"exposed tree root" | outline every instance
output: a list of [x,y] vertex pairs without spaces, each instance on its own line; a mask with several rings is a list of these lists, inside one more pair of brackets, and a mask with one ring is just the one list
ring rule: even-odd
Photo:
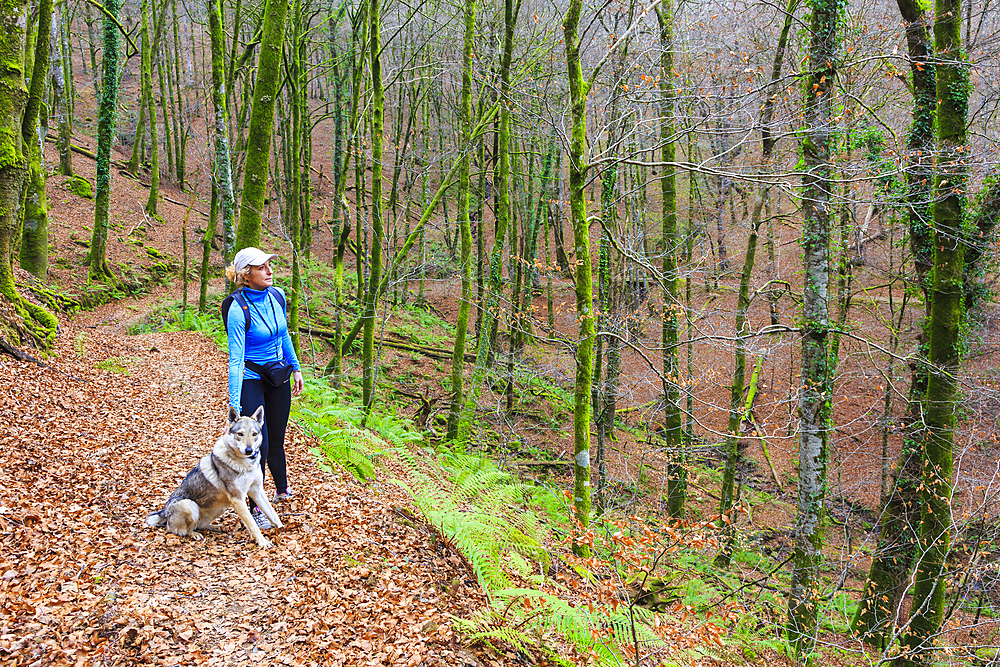
[[100,263],[100,267],[94,267],[92,262],[88,271],[88,282],[109,282],[117,285],[120,281],[111,269],[106,260]]
[[3,338],[0,336],[0,353],[7,354],[21,361],[28,361],[36,364],[42,367],[48,367],[48,365],[36,358],[20,350],[13,346]]
[[44,350],[50,349],[56,341],[58,322],[55,316],[46,309],[27,300],[19,294],[14,286],[9,284],[0,286],[0,300],[4,307],[0,312],[0,332],[6,331],[6,336],[0,334],[0,341],[4,342],[4,352],[22,358],[7,348],[17,349],[4,340],[14,334],[18,343],[29,342]]

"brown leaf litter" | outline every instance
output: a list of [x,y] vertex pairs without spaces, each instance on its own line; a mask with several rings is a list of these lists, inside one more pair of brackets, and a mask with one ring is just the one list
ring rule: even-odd
[[220,520],[228,532],[192,542],[143,525],[146,514],[161,507],[166,497],[221,433],[226,407],[226,356],[203,337],[186,332],[126,336],[121,326],[66,324],[48,368],[0,356],[0,380],[7,396],[0,404],[0,663],[14,665],[415,665],[496,663],[463,647],[451,628],[450,615],[466,616],[485,604],[484,594],[462,564],[426,530],[403,518],[407,499],[396,485],[378,481],[363,486],[347,474],[320,471],[308,449],[317,445],[292,425],[286,445],[293,499],[276,505],[286,528],[268,533],[276,547],[261,552],[231,511]]

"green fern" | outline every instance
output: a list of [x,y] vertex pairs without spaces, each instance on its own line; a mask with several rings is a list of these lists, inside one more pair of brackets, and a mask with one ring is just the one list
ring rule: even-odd
[[206,313],[200,313],[195,309],[189,306],[183,309],[177,304],[172,304],[154,310],[139,323],[130,326],[127,330],[130,335],[157,332],[184,331],[195,331],[201,333],[211,339],[223,350],[228,349],[228,342],[226,332],[221,320],[217,304],[214,308],[210,306]]
[[463,507],[441,482],[428,475],[414,471],[409,482],[397,481],[412,497],[428,522],[464,556],[473,568],[481,585],[488,591],[509,586],[509,580],[501,565],[500,553],[504,523],[502,518]]
[[[571,641],[581,651],[595,653],[603,664],[620,664],[620,658],[615,645],[596,639],[593,630],[612,629],[618,641],[631,643],[632,627],[626,607],[620,607],[616,613],[602,607],[593,612],[587,607],[575,606],[556,596],[533,589],[509,589],[495,592],[492,607],[478,612],[467,619],[455,619],[453,623],[457,630],[472,641],[482,641],[492,646],[494,642],[506,642],[522,652],[538,651],[552,658],[558,658],[541,640],[547,633],[554,632]],[[642,644],[647,646],[663,642],[649,627],[647,623],[650,613],[636,608],[636,634]]]
[[338,392],[321,380],[308,380],[301,399],[292,412],[306,431],[321,441],[319,452],[329,461],[349,471],[359,480],[366,481],[374,475],[378,460],[385,455],[383,443],[367,431],[357,428],[363,416],[363,411],[358,407],[340,403]]
[[[366,433],[349,426],[345,428],[330,428],[321,422],[303,421],[304,429],[309,433],[321,441],[320,452],[328,460],[348,470],[360,481],[366,481],[374,475],[377,462],[384,452]],[[316,413],[309,410],[300,410],[302,416],[309,417]]]
[[[389,451],[414,464],[414,460],[409,452],[409,446],[422,442],[423,436],[414,430],[410,421],[393,416],[371,413],[365,420],[363,411],[360,407],[343,402],[341,394],[322,379],[306,381],[305,391],[293,410],[293,414],[307,431],[322,441],[321,453],[333,463],[349,470],[360,480],[367,480],[374,474],[377,461]],[[364,421],[366,428],[360,426]]]
[[488,592],[509,588],[510,582],[505,567],[523,570],[529,566],[527,560],[548,564],[548,556],[543,546],[546,532],[534,514],[525,507],[532,490],[516,480],[486,459],[445,450],[439,454],[436,464],[419,466],[415,460],[410,461],[408,479],[397,481],[411,496],[429,523],[461,552],[473,568],[483,588]]
[[393,415],[382,415],[373,412],[369,414],[365,423],[367,427],[384,438],[388,442],[398,447],[403,448],[413,444],[420,444],[423,440],[422,434],[414,430],[410,420],[399,418]]
[[541,654],[550,661],[567,667],[575,664],[563,658],[554,650],[549,648],[544,641],[546,625],[541,617],[545,615],[544,611],[524,615],[517,607],[519,596],[503,607],[499,606],[488,607],[473,613],[469,618],[453,618],[453,628],[471,642],[481,642],[496,650],[500,650],[499,644],[505,644],[524,654],[532,655]]

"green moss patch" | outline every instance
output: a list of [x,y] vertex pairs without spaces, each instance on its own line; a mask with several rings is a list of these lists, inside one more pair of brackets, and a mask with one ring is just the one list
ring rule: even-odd
[[83,177],[74,175],[64,182],[64,187],[71,192],[83,198],[90,199],[94,199],[93,187],[89,180]]

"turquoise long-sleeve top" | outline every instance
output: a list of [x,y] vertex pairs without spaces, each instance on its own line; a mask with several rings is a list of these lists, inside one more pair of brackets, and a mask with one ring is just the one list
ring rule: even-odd
[[[246,300],[250,317],[250,328],[246,330],[246,319],[239,303],[233,299],[226,317],[229,351],[228,378],[229,404],[239,412],[240,408],[243,379],[260,379],[260,375],[245,366],[245,359],[260,365],[276,360],[287,359],[295,371],[301,370],[289,332],[284,309],[278,300],[266,290],[255,290],[244,286],[243,293]],[[284,296],[284,292],[279,288],[275,287],[280,293]]]

